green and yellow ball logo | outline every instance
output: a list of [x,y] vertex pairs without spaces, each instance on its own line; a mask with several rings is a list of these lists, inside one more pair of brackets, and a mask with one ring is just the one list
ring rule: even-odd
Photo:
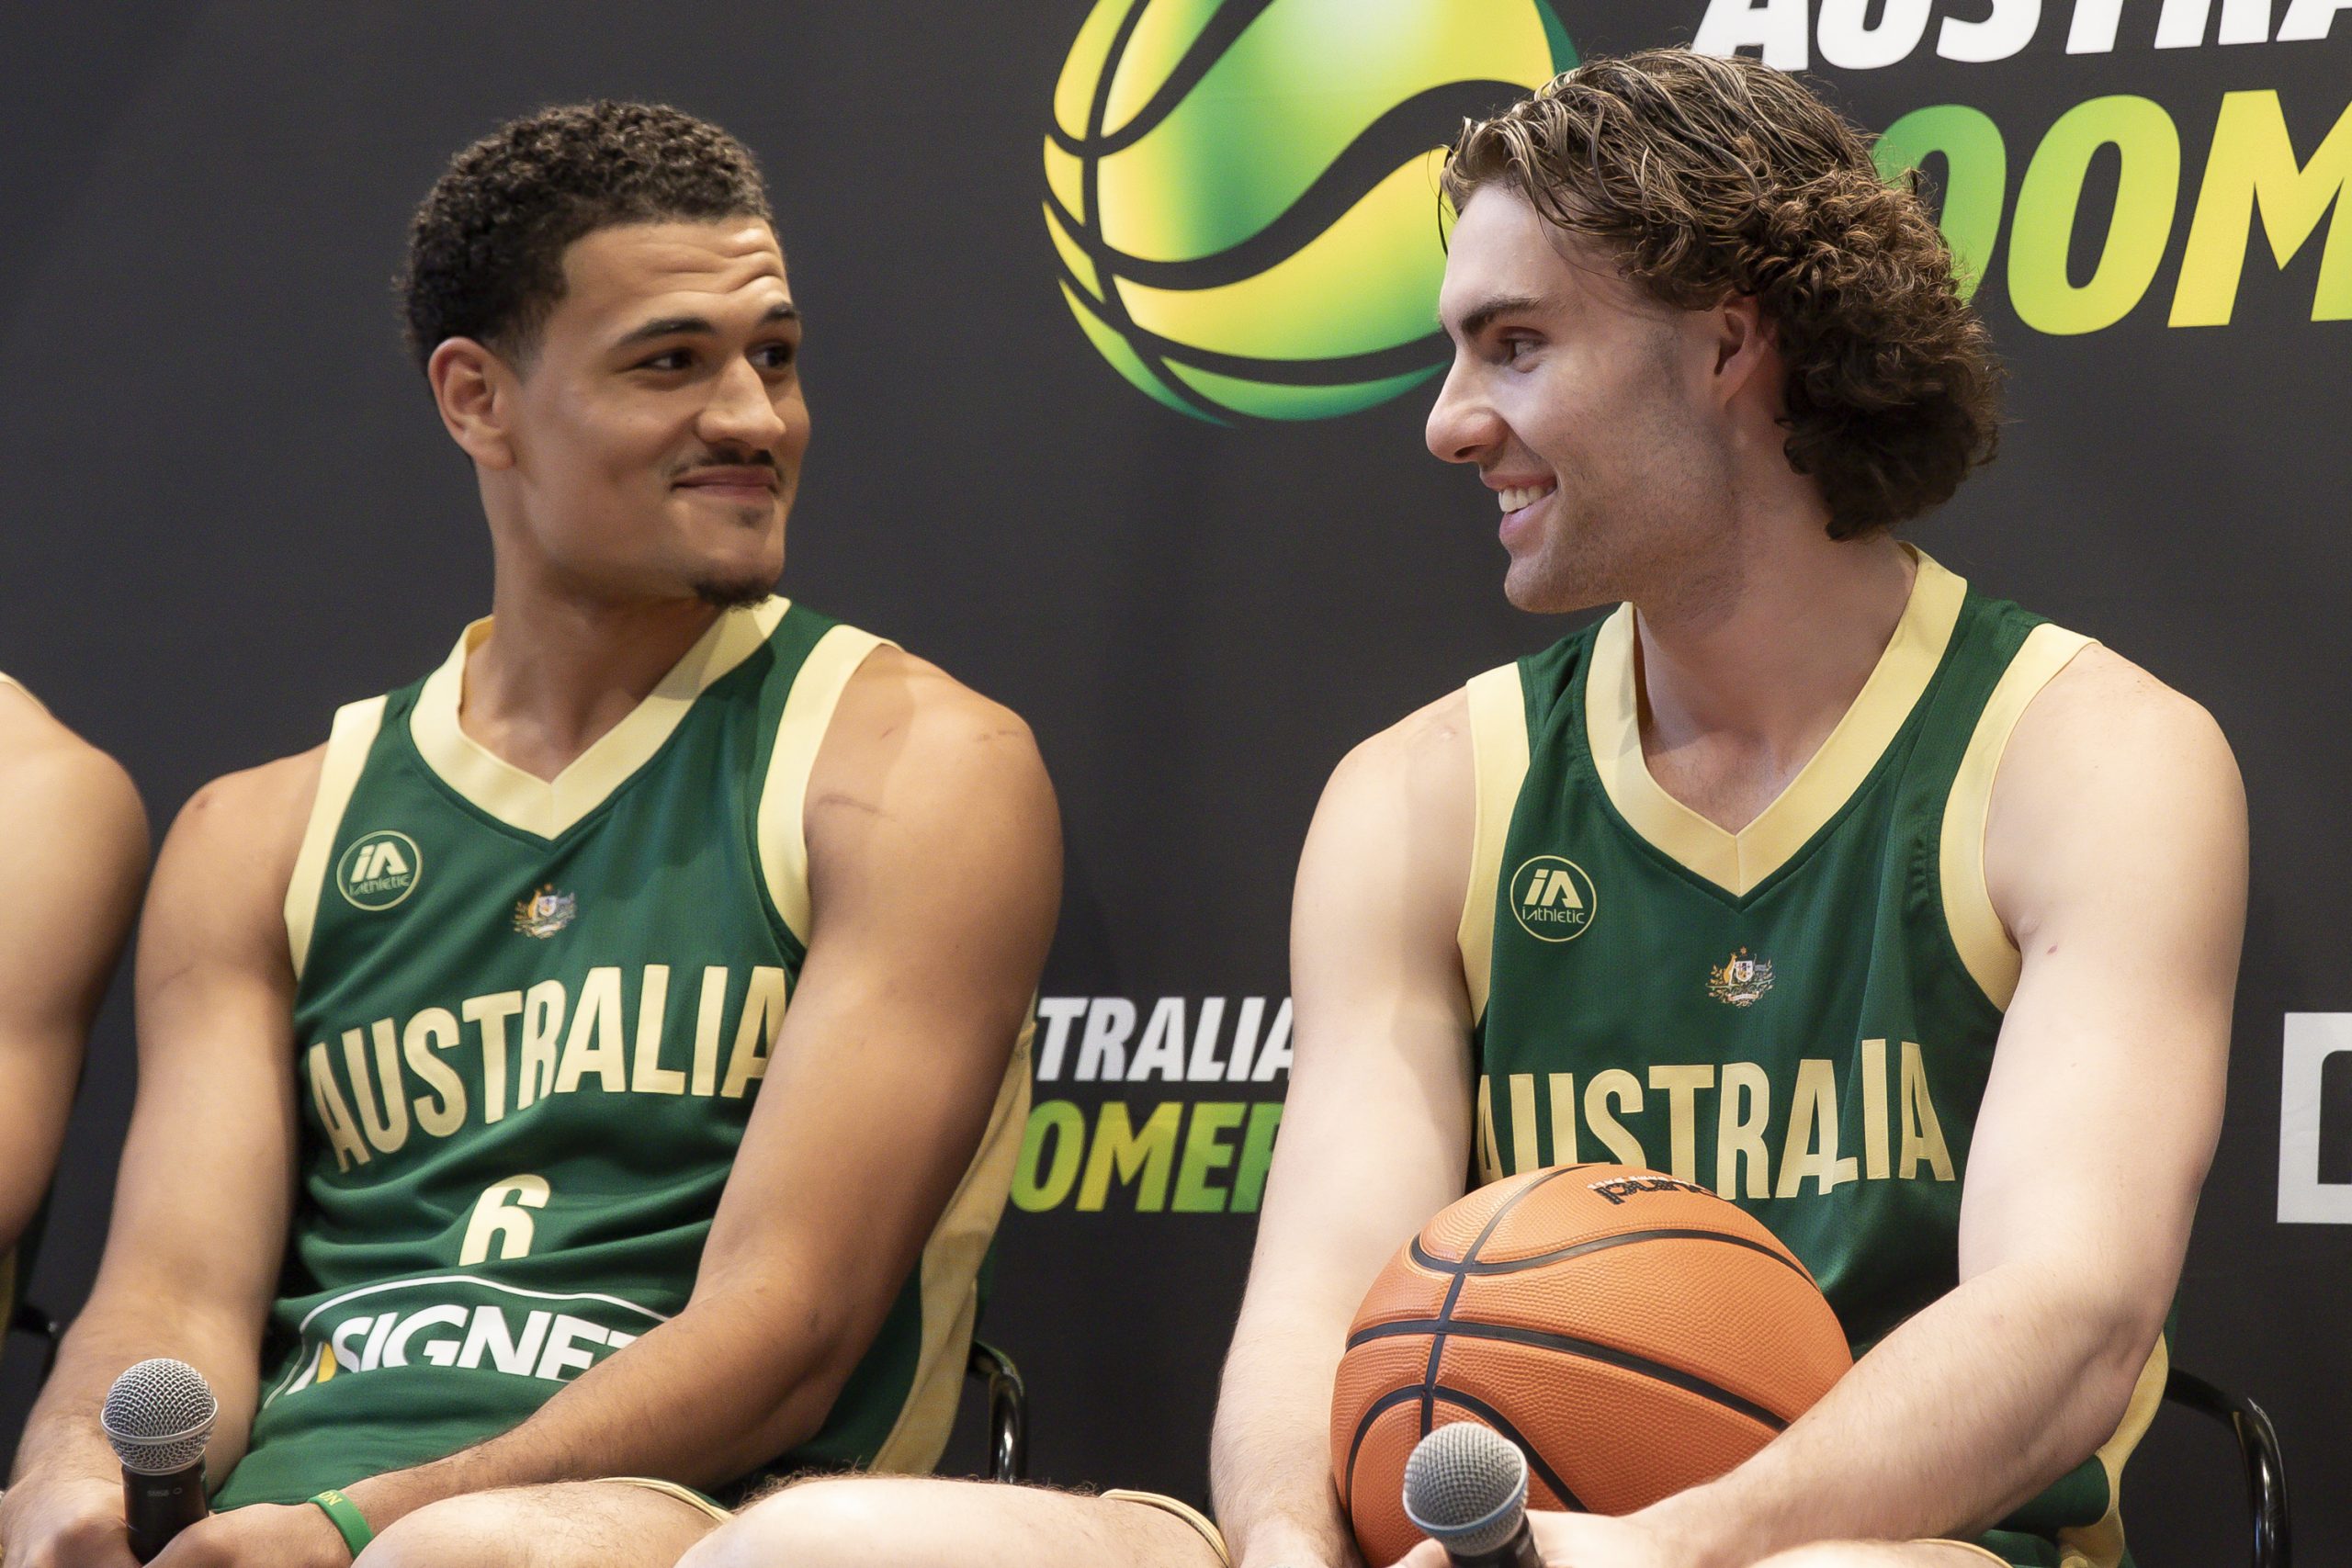
[[1442,147],[1464,117],[1489,114],[1577,63],[1570,38],[1544,0],[1099,0],[1081,28],[1056,89],[1054,130],[1046,141],[1046,222],[1062,264],[1061,291],[1093,345],[1135,386],[1175,410],[1204,419],[1317,420],[1373,407],[1430,378],[1446,361],[1434,308],[1444,263],[1435,185]]

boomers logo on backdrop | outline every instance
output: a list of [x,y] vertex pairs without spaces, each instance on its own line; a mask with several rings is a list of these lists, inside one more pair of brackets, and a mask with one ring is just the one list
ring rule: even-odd
[[1062,262],[1061,291],[1093,345],[1135,386],[1177,411],[1224,423],[1232,415],[1277,420],[1320,419],[1379,404],[1428,379],[1446,359],[1434,312],[1443,261],[1435,190],[1439,150],[1464,118],[1492,112],[1577,62],[1572,41],[1545,0],[1100,0],[1082,25],[1056,89],[1053,129],[1046,142],[1046,221]]

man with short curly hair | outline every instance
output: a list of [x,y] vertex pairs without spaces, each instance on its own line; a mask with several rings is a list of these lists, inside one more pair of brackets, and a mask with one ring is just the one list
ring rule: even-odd
[[[2244,799],[2228,748],[2204,712],[2100,647],[1975,591],[1891,532],[1943,501],[1994,446],[1996,368],[1917,192],[1879,181],[1865,139],[1792,79],[1755,63],[1657,51],[1591,62],[1460,138],[1444,182],[1456,211],[1440,309],[1457,352],[1426,432],[1436,457],[1474,468],[1498,501],[1510,601],[1538,614],[1619,607],[1547,650],[1484,675],[1359,747],[1332,775],[1303,853],[1293,924],[1295,1066],[1249,1289],[1225,1374],[1213,1460],[1219,1529],[1167,1499],[983,1492],[934,1482],[811,1483],[763,1503],[695,1550],[691,1568],[1159,1565],[1162,1568],[1347,1568],[1358,1559],[1332,1483],[1333,1378],[1358,1302],[1401,1242],[1476,1180],[1580,1161],[1621,1161],[1704,1185],[1762,1218],[1808,1264],[1860,1357],[1825,1400],[1727,1475],[1621,1518],[1557,1511],[1608,1453],[1554,1454],[1538,1474],[1534,1539],[1555,1568],[2118,1563],[2116,1472],[2164,1385],[2163,1325],[2218,1125],[2246,876]],[[1426,1542],[1408,1568],[1443,1568]]]
[[10,1568],[129,1568],[121,1480],[94,1419],[109,1381],[135,1359],[165,1354],[199,1368],[221,1404],[208,1456],[219,1509],[169,1543],[157,1568],[667,1567],[765,1474],[802,1467],[929,1470],[958,1398],[983,1257],[1007,1193],[1028,1099],[1027,1013],[1058,904],[1057,814],[1035,745],[1018,717],[891,645],[773,594],[809,423],[797,364],[802,328],[752,155],[718,129],[661,106],[598,102],[513,122],[457,157],[416,216],[403,291],[409,339],[446,429],[473,466],[494,552],[493,608],[425,679],[341,710],[324,746],[212,783],[185,808],[164,851],[140,949],[141,1085],[101,1276],[27,1433],[0,1517]]

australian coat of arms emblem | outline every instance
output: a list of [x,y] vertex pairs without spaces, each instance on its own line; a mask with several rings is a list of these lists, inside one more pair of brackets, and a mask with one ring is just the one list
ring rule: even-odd
[[515,931],[531,937],[544,939],[551,937],[568,926],[575,918],[577,900],[575,895],[557,892],[550,883],[516,904],[514,918]]
[[1772,966],[1770,962],[1751,957],[1745,947],[1739,949],[1722,965],[1709,968],[1708,993],[1718,1000],[1741,1008],[1751,1006],[1770,990],[1773,983]]

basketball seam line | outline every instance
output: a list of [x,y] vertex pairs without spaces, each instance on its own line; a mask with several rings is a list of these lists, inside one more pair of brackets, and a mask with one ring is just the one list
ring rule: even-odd
[[[1434,1392],[1446,1337],[1446,1328],[1468,1277],[1466,1272],[1457,1272],[1442,1303],[1431,1339],[1430,1352],[1423,1382],[1419,1435],[1425,1438],[1433,1427]],[[1572,1166],[1550,1168],[1505,1200],[1464,1250],[1464,1264],[1475,1263],[1478,1251],[1517,1205],[1541,1186],[1578,1168]]]
[[[1621,1348],[1577,1337],[1506,1325],[1449,1323],[1444,1331],[1452,1337],[1520,1344],[1548,1349],[1633,1371],[1698,1395],[1777,1431],[1784,1430],[1789,1422],[1764,1406],[1699,1376]],[[1435,1331],[1438,1320],[1419,1318],[1383,1325],[1351,1337],[1349,1348],[1377,1338]]]
[[1487,1277],[1503,1275],[1623,1245],[1656,1239],[1679,1239],[1715,1241],[1741,1247],[1767,1257],[1811,1281],[1812,1277],[1802,1264],[1772,1247],[1732,1234],[1695,1228],[1658,1227],[1604,1237],[1520,1259],[1474,1263],[1442,1259],[1426,1252],[1417,1236],[1410,1245],[1412,1260],[1436,1272]]

